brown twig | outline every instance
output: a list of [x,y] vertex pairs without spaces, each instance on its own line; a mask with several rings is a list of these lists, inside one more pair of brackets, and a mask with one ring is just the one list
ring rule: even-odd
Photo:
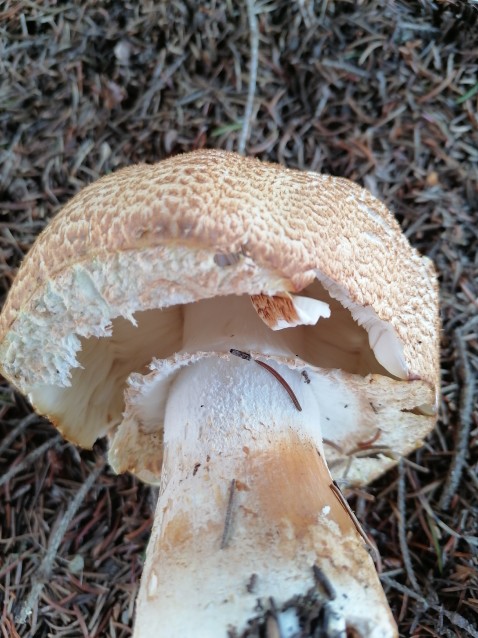
[[256,359],[253,361],[265,369],[277,379],[286,390],[298,411],[302,411],[302,408],[295,394],[290,386],[280,374],[276,370],[266,363]]
[[230,353],[238,357],[248,361],[252,361],[262,367],[275,377],[288,393],[294,405],[298,411],[302,411],[302,408],[295,394],[290,386],[282,376],[273,368],[269,365],[264,362],[254,358],[248,353],[240,350],[234,349],[230,349]]

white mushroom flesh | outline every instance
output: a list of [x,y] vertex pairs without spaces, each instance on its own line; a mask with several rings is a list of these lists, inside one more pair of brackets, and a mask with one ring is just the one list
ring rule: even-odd
[[367,331],[370,345],[378,362],[391,374],[401,379],[408,379],[409,372],[403,353],[403,348],[392,326],[379,318],[372,307],[363,307],[351,301],[346,291],[332,280],[317,271],[317,277],[333,298],[341,302],[343,306],[349,310],[355,321]]

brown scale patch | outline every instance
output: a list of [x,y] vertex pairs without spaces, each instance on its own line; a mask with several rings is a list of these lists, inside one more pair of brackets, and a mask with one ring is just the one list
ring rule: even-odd
[[267,326],[273,329],[280,321],[284,321],[292,325],[296,324],[299,320],[298,316],[291,297],[285,296],[269,296],[261,294],[251,296],[252,303],[258,315]]

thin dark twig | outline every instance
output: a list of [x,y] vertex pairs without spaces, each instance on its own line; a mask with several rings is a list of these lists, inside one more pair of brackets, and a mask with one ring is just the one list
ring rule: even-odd
[[335,590],[330,581],[321,568],[314,564],[312,568],[316,585],[319,585],[326,595],[329,600],[333,600],[336,598],[336,594]]
[[49,449],[55,446],[61,439],[60,435],[50,438],[41,445],[30,453],[19,463],[11,467],[10,470],[0,477],[0,487],[9,481],[17,474],[30,466],[35,461],[39,458]]
[[59,516],[59,524],[55,531],[51,535],[48,548],[45,554],[36,574],[33,579],[31,591],[21,608],[16,620],[20,624],[25,623],[27,618],[32,612],[38,601],[45,583],[50,579],[53,566],[59,548],[62,540],[70,524],[86,495],[102,471],[105,465],[105,461],[101,460],[91,472],[74,497],[64,514]]
[[456,494],[466,462],[466,458],[468,453],[468,444],[471,428],[475,386],[475,377],[469,364],[465,342],[462,331],[457,331],[456,336],[456,342],[460,363],[460,374],[462,381],[460,396],[459,415],[459,423],[456,441],[455,451],[443,490],[439,504],[441,509],[446,510],[449,508],[452,497]]
[[398,485],[397,496],[398,518],[398,528],[399,544],[403,559],[406,572],[409,580],[412,586],[415,591],[421,591],[414,573],[406,536],[405,522],[406,522],[405,488],[405,476],[403,459],[400,459],[398,466]]
[[254,0],[247,0],[247,9],[250,37],[250,62],[249,75],[248,92],[241,133],[238,144],[238,152],[244,156],[246,143],[249,135],[250,124],[256,87],[258,63],[259,39],[257,20],[255,13]]
[[228,545],[230,539],[230,535],[232,519],[232,513],[233,509],[235,492],[236,484],[236,479],[232,479],[230,485],[229,490],[228,503],[227,507],[224,528],[220,548],[225,549]]
[[295,394],[290,386],[280,374],[276,370],[266,363],[253,358],[249,353],[235,349],[230,349],[230,353],[238,357],[248,361],[253,361],[265,369],[277,379],[285,389],[289,395],[291,399],[298,411],[302,411],[302,408]]
[[9,448],[10,443],[18,437],[21,433],[25,429],[34,422],[39,420],[39,416],[33,412],[23,419],[5,436],[0,445],[0,454],[2,454],[5,450]]
[[254,359],[255,363],[256,363],[271,373],[281,384],[285,388],[298,411],[302,411],[302,408],[299,402],[290,386],[280,374],[270,366],[264,362]]
[[364,530],[351,508],[348,502],[342,493],[336,481],[333,481],[329,486],[329,487],[345,511],[349,516],[353,524],[357,531],[364,541],[371,552],[375,555],[376,553],[376,549],[370,542],[367,535]]

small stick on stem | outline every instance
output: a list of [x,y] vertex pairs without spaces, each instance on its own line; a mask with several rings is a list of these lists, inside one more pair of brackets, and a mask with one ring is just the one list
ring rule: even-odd
[[376,551],[374,546],[370,542],[367,535],[364,530],[351,508],[347,501],[343,495],[337,483],[334,480],[329,486],[332,491],[344,509],[348,514],[352,521],[357,531],[360,535],[372,553],[375,554]]
[[293,391],[289,385],[285,380],[276,370],[266,363],[253,358],[250,354],[236,349],[230,349],[230,353],[234,355],[249,361],[253,361],[265,369],[277,379],[285,389],[289,395],[291,399],[298,411],[302,411],[302,408],[298,400]]
[[229,543],[232,518],[232,514],[236,484],[236,479],[232,479],[229,489],[229,493],[228,502],[224,527],[220,548],[225,549]]
[[313,570],[314,578],[316,582],[316,585],[320,585],[321,589],[322,589],[329,600],[334,600],[336,597],[336,593],[332,585],[322,569],[321,569],[314,563]]
[[281,375],[275,370],[270,366],[264,362],[254,359],[255,363],[256,363],[271,373],[282,385],[285,388],[298,411],[302,411],[302,408],[299,402],[294,393],[289,385]]

